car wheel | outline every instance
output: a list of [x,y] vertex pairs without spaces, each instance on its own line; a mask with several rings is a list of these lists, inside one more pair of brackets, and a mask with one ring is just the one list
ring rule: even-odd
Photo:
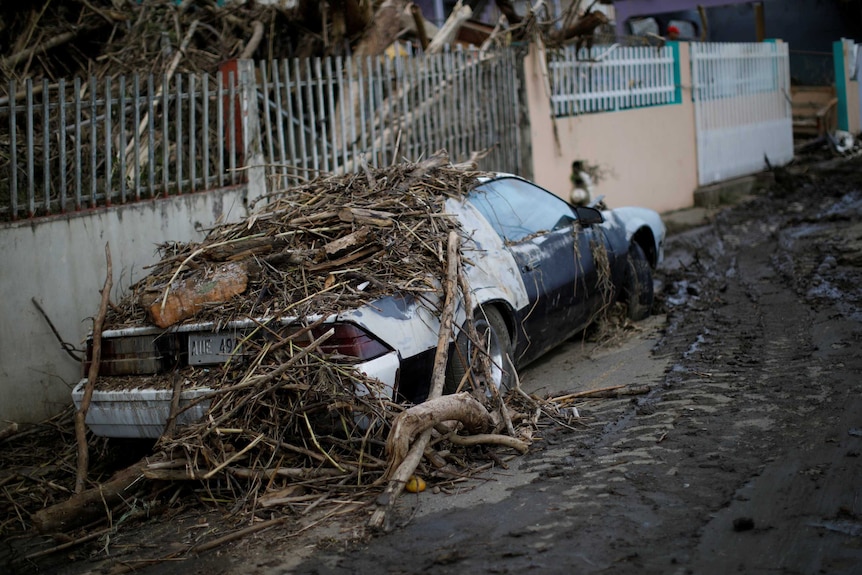
[[[499,389],[505,390],[510,388],[514,379],[511,365],[512,351],[511,339],[503,317],[496,308],[489,306],[482,308],[477,312],[474,323],[479,339],[483,341],[491,362],[491,378],[494,385]],[[447,366],[444,393],[449,394],[457,391],[468,370],[472,370],[474,380],[484,386],[484,376],[480,367],[474,344],[467,335],[466,329],[462,329],[451,352]],[[469,390],[469,382],[462,388]]]
[[644,319],[650,315],[654,297],[652,272],[651,267],[642,248],[636,242],[632,242],[628,254],[626,276],[623,291],[623,298],[627,305],[627,315],[629,319],[636,321]]

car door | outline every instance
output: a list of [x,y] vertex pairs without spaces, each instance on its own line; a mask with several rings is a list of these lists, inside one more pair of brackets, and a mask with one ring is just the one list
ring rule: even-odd
[[595,243],[593,230],[577,223],[577,214],[568,204],[544,189],[518,178],[507,177],[489,181],[477,187],[470,195],[470,201],[483,215],[504,241],[518,265],[530,302],[525,308],[516,311],[519,331],[515,350],[519,365],[528,362],[580,329],[590,315],[595,304],[596,271],[591,245]]

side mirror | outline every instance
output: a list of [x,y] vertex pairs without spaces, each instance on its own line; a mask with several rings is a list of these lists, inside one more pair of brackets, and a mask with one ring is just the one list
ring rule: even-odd
[[600,224],[604,222],[603,216],[599,210],[595,208],[582,206],[574,208],[578,219],[582,226],[587,226],[595,224]]

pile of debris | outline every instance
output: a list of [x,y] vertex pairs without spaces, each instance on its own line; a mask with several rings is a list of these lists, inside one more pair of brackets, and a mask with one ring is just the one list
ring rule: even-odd
[[542,36],[548,46],[593,40],[595,30],[608,28],[607,18],[589,7],[584,13],[581,1],[570,2],[558,19],[541,2],[525,16],[519,15],[511,0],[496,0],[495,5],[503,16],[495,25],[472,21],[469,32],[459,36],[459,30],[473,18],[475,2],[457,2],[445,24],[439,29],[429,22],[416,4],[407,0],[389,0],[385,2],[320,2],[309,0],[276,3],[155,0],[54,0],[37,4],[8,2],[0,4],[0,92],[6,91],[9,80],[33,79],[38,86],[43,78],[55,83],[59,78],[93,75],[100,78],[125,74],[161,74],[170,72],[215,73],[219,64],[232,58],[278,59],[345,55],[380,56],[397,41],[407,41],[428,52],[440,51],[446,45],[457,43],[486,47]]
[[[476,355],[466,391],[443,396],[442,391],[456,300],[472,309],[460,252],[469,240],[443,206],[448,197],[460,198],[483,173],[452,165],[442,152],[424,161],[322,178],[273,194],[244,221],[216,226],[201,243],[163,246],[164,256],[125,298],[97,317],[104,329],[163,322],[167,325],[246,318],[323,316],[372,302],[381,296],[401,292],[420,301],[442,320],[429,400],[414,406],[354,392],[359,374],[337,362],[321,348],[326,336],[308,337],[316,321],[285,334],[273,329],[263,341],[247,340],[243,360],[197,369],[189,366],[170,376],[176,397],[186,384],[210,388],[208,415],[195,424],[169,427],[148,454],[109,477],[99,456],[84,489],[75,493],[72,479],[75,457],[68,433],[64,434],[62,467],[55,476],[37,477],[39,492],[32,489],[33,472],[16,469],[0,477],[0,482],[14,488],[9,511],[19,518],[1,526],[9,533],[16,527],[36,527],[41,533],[76,533],[70,542],[30,548],[28,558],[42,557],[116,531],[117,525],[104,526],[105,519],[147,517],[170,510],[182,493],[196,493],[199,500],[223,502],[243,527],[187,550],[199,552],[260,529],[290,521],[313,509],[326,516],[364,510],[369,528],[386,527],[391,508],[403,490],[419,491],[428,486],[443,491],[522,452],[548,429],[583,425],[576,406],[585,398],[614,397],[649,391],[623,386],[546,398],[525,394],[517,383],[505,396],[480,384],[491,379],[486,356]],[[219,297],[197,307],[166,304],[188,287],[213,282],[214,272],[230,265],[244,280],[221,278],[225,285],[241,285],[234,294],[218,288]],[[105,456],[110,443],[90,437],[83,442],[91,454]],[[90,383],[97,387],[119,385],[109,377],[94,377]],[[463,329],[481,346],[469,319]]]
[[[448,342],[453,338],[453,312],[456,300],[471,298],[461,268],[459,222],[444,212],[445,199],[464,195],[482,173],[452,166],[443,152],[424,161],[323,178],[273,194],[246,221],[216,226],[202,243],[164,246],[163,259],[106,316],[105,329],[154,323],[162,327],[207,320],[222,324],[237,318],[255,319],[267,338],[244,340],[244,359],[202,369],[188,366],[170,376],[176,397],[185,388],[206,386],[211,403],[204,419],[194,424],[169,428],[156,445],[156,455],[138,463],[116,483],[97,487],[98,497],[109,499],[141,476],[158,481],[205,481],[211,492],[257,509],[331,496],[352,497],[378,492],[389,484],[383,512],[416,473],[442,482],[461,479],[480,466],[470,462],[477,445],[494,444],[525,452],[542,412],[541,402],[522,393],[512,394],[508,406],[498,394],[488,394],[477,380],[472,391],[442,396]],[[362,376],[325,354],[321,346],[328,335],[308,337],[321,319],[285,333],[268,327],[266,318],[321,318],[396,293],[412,297],[442,319],[433,387],[427,402],[411,407],[381,396],[357,394],[355,384]],[[72,510],[78,520],[86,492],[57,510],[49,508],[36,514],[35,523],[43,528],[69,523]],[[88,383],[102,390],[119,385],[111,377],[98,377]],[[204,283],[210,284],[205,301],[190,301]],[[549,415],[560,415],[554,406],[546,405]],[[477,371],[490,368],[481,360]],[[364,381],[369,390],[379,382]]]

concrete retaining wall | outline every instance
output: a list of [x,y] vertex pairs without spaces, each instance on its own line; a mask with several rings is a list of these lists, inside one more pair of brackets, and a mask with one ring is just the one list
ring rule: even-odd
[[168,241],[197,241],[202,239],[207,228],[220,219],[235,220],[246,216],[249,199],[248,186],[232,188],[103,209],[97,211],[5,225],[0,230],[0,311],[0,421],[36,422],[56,414],[71,403],[70,390],[81,376],[81,366],[65,352],[33,300],[37,301],[65,341],[80,349],[99,307],[100,291],[106,279],[106,244],[110,246],[113,271],[112,301],[118,301],[130,284],[146,274],[144,267],[158,261],[156,246]]

